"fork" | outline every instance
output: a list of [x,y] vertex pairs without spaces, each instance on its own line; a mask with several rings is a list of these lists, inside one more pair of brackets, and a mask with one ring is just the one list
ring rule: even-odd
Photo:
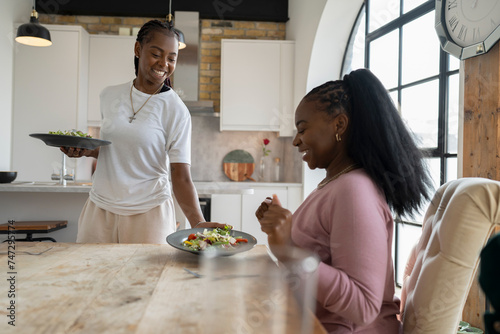
[[[232,274],[228,275],[223,275],[219,277],[215,277],[214,280],[228,279],[232,278],[249,277],[258,277],[261,275],[249,275],[235,274]],[[201,278],[205,276],[195,272],[194,272],[186,268],[183,268],[185,271],[191,274],[197,278]]]
[[0,256],[1,255],[13,254],[11,255],[19,254],[38,255],[40,255],[52,249],[54,247],[50,247],[40,252],[34,253],[36,252],[22,251],[14,251],[0,252]]

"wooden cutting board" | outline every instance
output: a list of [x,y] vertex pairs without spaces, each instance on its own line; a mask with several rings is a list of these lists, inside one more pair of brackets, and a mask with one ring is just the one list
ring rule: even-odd
[[243,150],[233,150],[226,155],[223,160],[223,167],[225,175],[230,179],[234,181],[244,181],[248,179],[254,181],[256,181],[250,176],[254,173],[255,165],[254,160],[251,154]]

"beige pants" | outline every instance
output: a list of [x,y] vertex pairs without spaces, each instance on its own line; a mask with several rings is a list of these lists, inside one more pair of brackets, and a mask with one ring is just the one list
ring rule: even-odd
[[83,209],[79,219],[78,226],[77,243],[142,243],[165,244],[167,236],[175,231],[175,215],[173,200],[168,200],[162,204],[144,213],[128,216],[115,214],[98,207],[88,199]]

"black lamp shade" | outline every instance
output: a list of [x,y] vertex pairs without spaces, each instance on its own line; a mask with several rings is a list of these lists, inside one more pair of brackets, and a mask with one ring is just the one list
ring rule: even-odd
[[181,31],[175,28],[172,29],[177,33],[179,40],[179,49],[182,49],[186,47],[186,45],[184,35]]
[[22,44],[33,46],[41,46],[43,47],[52,45],[51,38],[49,30],[38,23],[38,19],[31,15],[30,22],[22,25],[18,27],[16,41]]

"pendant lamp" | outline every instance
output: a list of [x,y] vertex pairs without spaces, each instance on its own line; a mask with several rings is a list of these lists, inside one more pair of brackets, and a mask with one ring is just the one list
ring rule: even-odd
[[31,46],[46,47],[52,45],[50,34],[49,30],[38,23],[38,14],[35,8],[35,0],[33,2],[32,12],[29,23],[23,24],[19,26],[17,31],[16,42],[27,45]]
[[[179,49],[183,49],[187,46],[185,42],[184,34],[178,28],[177,30],[174,26],[173,30],[177,33],[179,40]],[[171,13],[171,7],[172,1],[170,0],[169,3],[169,13],[167,16],[167,22],[173,22],[172,25],[173,26],[175,22],[174,19],[173,15]]]

